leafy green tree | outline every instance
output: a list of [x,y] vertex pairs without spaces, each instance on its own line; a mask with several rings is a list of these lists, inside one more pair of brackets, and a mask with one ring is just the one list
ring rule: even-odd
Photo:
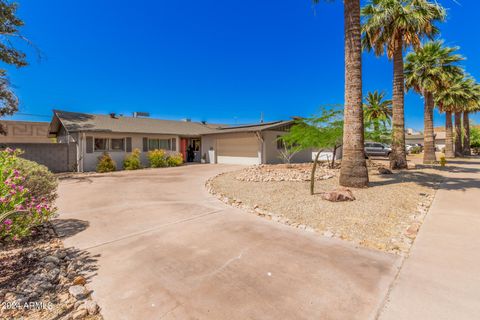
[[[11,3],[5,0],[0,0],[0,60],[4,63],[18,67],[23,67],[27,65],[26,56],[25,54],[14,47],[10,38],[19,38],[28,41],[27,39],[20,34],[19,30],[25,23],[15,15],[18,7],[17,3]],[[6,76],[6,71],[0,68],[0,117],[14,114],[18,109],[18,100],[17,98],[11,89],[9,82]],[[5,131],[0,124],[0,134],[5,134]]]
[[[322,108],[318,116],[297,120],[288,133],[281,137],[282,141],[288,144],[297,146],[300,150],[311,149],[317,149],[317,153],[312,168],[310,186],[310,195],[314,194],[315,175],[318,159],[322,151],[328,149],[333,151],[333,158],[331,164],[332,168],[335,163],[335,159],[337,151],[342,145],[343,141],[343,128],[342,111],[331,109]],[[342,165],[343,167],[343,158]]]
[[407,168],[405,144],[404,103],[404,70],[403,51],[412,45],[415,50],[420,47],[421,39],[425,37],[432,39],[439,32],[434,23],[438,21],[443,21],[445,17],[445,10],[435,2],[424,0],[369,0],[368,4],[362,8],[363,23],[362,30],[363,35],[362,44],[364,49],[373,50],[378,57],[386,53],[388,58],[393,61],[393,140],[392,147],[393,151],[391,163],[395,170]]
[[463,70],[456,64],[464,58],[460,55],[455,53],[459,47],[448,47],[444,46],[442,41],[426,42],[423,46],[414,52],[409,53],[406,58],[405,69],[406,88],[414,90],[423,96],[424,100],[424,150],[423,163],[428,164],[436,161],[434,139],[433,122],[434,96],[447,86],[453,77],[463,74]]
[[[366,187],[369,181],[367,168],[364,151],[364,135],[362,103],[362,62],[360,10],[360,0],[344,0],[344,40],[345,62],[345,91],[344,114],[344,124],[343,155],[339,181],[340,185],[347,187]],[[315,5],[322,0],[311,0]]]
[[470,146],[475,149],[480,150],[480,126],[476,126],[473,122],[470,127]]

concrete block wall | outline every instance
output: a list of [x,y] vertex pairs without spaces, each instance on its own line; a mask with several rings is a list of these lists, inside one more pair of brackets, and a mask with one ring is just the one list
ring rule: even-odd
[[23,152],[22,157],[28,160],[34,161],[47,167],[53,172],[67,172],[74,171],[76,166],[76,147],[74,143],[2,143],[0,146],[1,150],[7,147],[14,149],[21,149]]

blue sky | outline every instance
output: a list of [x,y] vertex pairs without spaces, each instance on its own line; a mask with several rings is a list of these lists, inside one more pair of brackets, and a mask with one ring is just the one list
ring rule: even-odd
[[[42,58],[38,59],[34,49],[21,45],[29,54],[30,65],[21,69],[8,68],[11,80],[20,99],[20,113],[13,119],[48,120],[53,108],[75,111],[99,113],[115,112],[127,115],[135,111],[146,111],[157,117],[172,119],[190,118],[212,122],[243,123],[258,121],[262,111],[266,120],[286,119],[296,115],[305,116],[314,114],[320,106],[343,103],[344,68],[343,59],[343,15],[342,0],[312,7],[310,0],[177,1],[165,0],[110,1],[18,0],[20,4],[19,15],[26,23],[23,33],[42,50]],[[477,22],[480,3],[474,0],[439,0],[448,10],[448,22],[441,24],[442,36],[448,45],[458,45],[467,59],[465,65],[468,72],[480,79],[480,51]],[[377,58],[370,54],[364,54],[363,66],[364,92],[381,89],[391,94],[392,64],[385,58]],[[406,126],[419,129],[423,128],[423,104],[418,95],[411,93],[406,96]],[[435,125],[443,125],[444,119],[436,113]]]

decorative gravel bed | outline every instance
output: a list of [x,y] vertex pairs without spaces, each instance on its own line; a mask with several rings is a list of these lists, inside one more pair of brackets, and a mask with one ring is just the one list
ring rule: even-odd
[[[268,165],[263,165],[252,166],[243,170],[239,171],[235,178],[241,181],[267,182],[274,181],[311,181],[311,166],[308,164],[290,164]],[[335,174],[335,170],[328,168],[327,164],[321,162],[317,167],[315,175],[315,180],[324,180],[332,178]]]
[[[243,208],[270,219],[304,229],[321,233],[328,237],[336,237],[353,242],[362,246],[400,254],[407,253],[413,241],[435,194],[435,187],[443,178],[435,169],[430,168],[400,171],[387,175],[378,174],[379,163],[369,162],[370,187],[362,189],[351,189],[357,200],[349,202],[330,202],[322,199],[320,194],[338,188],[338,169],[328,171],[334,178],[316,181],[316,195],[309,195],[309,182],[279,181],[264,181],[260,178],[248,182],[237,179],[258,169],[249,168],[239,171],[224,173],[207,181],[207,188],[221,200],[232,205]],[[278,171],[275,165],[262,166],[261,170]],[[285,170],[284,165],[280,170]]]
[[61,241],[55,232],[51,224],[47,223],[35,229],[32,236],[19,242],[0,243],[0,300],[2,304],[0,308],[0,319],[85,319],[98,320],[103,319],[99,312],[97,304],[91,299],[89,290],[84,286],[88,279],[87,275],[95,270],[95,260],[88,253],[71,248],[64,248]]

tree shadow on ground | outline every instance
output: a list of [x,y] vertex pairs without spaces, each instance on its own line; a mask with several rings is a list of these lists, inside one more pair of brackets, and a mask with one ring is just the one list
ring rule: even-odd
[[[419,185],[431,188],[449,190],[465,190],[473,188],[480,188],[480,180],[473,178],[451,177],[446,177],[440,174],[431,172],[417,171],[402,171],[392,175],[384,176],[384,180],[380,181],[374,181],[370,183],[370,187],[382,186],[399,183],[409,182],[413,182]],[[448,169],[440,169],[443,170],[448,171]]]
[[76,219],[56,219],[51,221],[51,225],[52,224],[58,236],[62,239],[70,237],[75,235],[85,230],[89,227],[89,222],[87,221]]

